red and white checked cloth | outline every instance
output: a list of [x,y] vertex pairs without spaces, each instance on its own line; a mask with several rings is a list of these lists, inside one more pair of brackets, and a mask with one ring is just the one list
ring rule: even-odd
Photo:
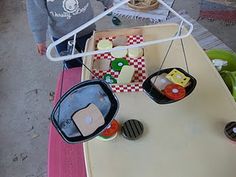
[[[125,57],[126,61],[127,59],[129,63],[129,65],[134,66],[135,70],[135,72],[131,83],[129,84],[125,84],[121,85],[117,84],[112,84],[111,86],[113,91],[118,93],[121,92],[134,92],[143,91],[142,86],[143,81],[146,79],[146,70],[144,57],[143,56],[139,58],[133,58]],[[92,69],[93,74],[97,77],[101,79],[102,79],[105,74],[109,74],[113,76],[113,77],[117,79],[119,75],[119,72],[114,71],[111,69],[107,71],[95,70],[97,69]],[[127,36],[127,45],[142,43],[144,41],[142,35],[136,35],[132,36]],[[112,61],[116,59],[110,55],[112,54],[108,53],[103,53],[105,54],[99,54],[94,56],[94,60],[105,59],[111,60]],[[112,41],[117,37],[110,37],[108,38],[111,42]],[[95,41],[97,42],[101,39],[99,39]],[[95,78],[94,76],[91,78]]]

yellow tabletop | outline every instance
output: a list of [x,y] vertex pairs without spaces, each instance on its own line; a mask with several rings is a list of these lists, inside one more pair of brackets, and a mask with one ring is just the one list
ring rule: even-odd
[[[127,140],[120,135],[112,141],[104,142],[94,139],[84,144],[88,177],[236,177],[235,167],[236,163],[236,145],[226,138],[224,134],[224,126],[229,122],[236,119],[236,107],[233,98],[218,73],[212,65],[204,52],[199,46],[192,36],[183,40],[185,47],[190,73],[193,76],[197,79],[197,85],[195,89],[189,96],[178,102],[165,105],[160,105],[151,100],[144,92],[126,93],[122,93],[116,94],[120,102],[120,108],[116,118],[118,121],[123,122],[129,119],[139,119],[144,125],[144,134],[140,139],[133,141]],[[169,43],[150,46],[144,49],[147,72],[149,75],[157,71],[168,47]],[[175,34],[176,29],[176,25],[158,25],[151,27],[143,27],[142,33],[145,41],[161,38]],[[165,63],[164,67],[179,67],[186,69],[180,41],[175,41],[173,46]],[[88,79],[89,74],[84,73],[82,80]]]

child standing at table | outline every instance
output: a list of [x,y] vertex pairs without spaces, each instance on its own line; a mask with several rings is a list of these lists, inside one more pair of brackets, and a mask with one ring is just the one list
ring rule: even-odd
[[[93,10],[89,0],[27,0],[27,10],[29,22],[30,27],[33,33],[37,48],[37,50],[40,55],[44,55],[46,51],[46,34],[48,29],[51,36],[54,41],[77,28],[93,18]],[[93,24],[88,27],[82,31],[77,34],[76,44],[75,48],[80,52],[84,50],[86,41],[92,34],[93,30],[95,30],[95,24]],[[66,68],[81,67],[81,58],[65,61]],[[67,51],[67,44],[70,39],[69,39],[56,46],[58,53],[60,54]],[[113,5],[113,0],[97,0],[102,2],[107,9]]]

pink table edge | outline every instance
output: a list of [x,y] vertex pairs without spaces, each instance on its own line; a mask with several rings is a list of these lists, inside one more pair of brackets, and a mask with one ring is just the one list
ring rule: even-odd
[[[84,155],[83,144],[69,144],[65,142],[56,130],[52,124],[51,122],[49,126],[48,149],[48,177],[86,177],[86,171]],[[79,83],[81,79],[81,73],[82,69],[80,68],[72,68],[74,69],[69,69],[64,71],[64,77],[63,81],[62,94],[63,94],[73,86]],[[53,105],[55,105],[59,99],[60,98],[60,94],[62,77],[62,72],[58,77],[57,83],[55,91],[55,95]]]

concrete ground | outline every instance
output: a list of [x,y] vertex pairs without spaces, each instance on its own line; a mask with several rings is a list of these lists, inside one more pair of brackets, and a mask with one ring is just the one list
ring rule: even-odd
[[[47,176],[47,147],[49,118],[52,107],[52,97],[54,89],[56,85],[56,79],[58,74],[61,70],[61,63],[50,62],[46,57],[41,57],[37,55],[31,33],[28,27],[24,0],[1,0],[0,3],[1,8],[0,15],[0,93],[0,159],[0,177],[43,177]],[[199,22],[222,40],[236,52],[236,38],[233,37],[236,30],[236,25],[232,26],[227,26],[221,22],[211,22],[207,20],[200,20]],[[200,0],[176,0],[174,6],[176,10],[186,9],[193,18],[197,20],[200,8],[199,5]],[[111,17],[106,17],[106,19],[99,21],[97,25],[98,29],[110,28],[114,27],[111,23]],[[96,13],[101,12],[103,8],[101,4],[94,2],[96,6]],[[123,25],[121,27],[128,27],[130,20],[123,19]],[[140,25],[140,22],[134,22],[134,25]],[[142,22],[145,24],[148,22]]]

